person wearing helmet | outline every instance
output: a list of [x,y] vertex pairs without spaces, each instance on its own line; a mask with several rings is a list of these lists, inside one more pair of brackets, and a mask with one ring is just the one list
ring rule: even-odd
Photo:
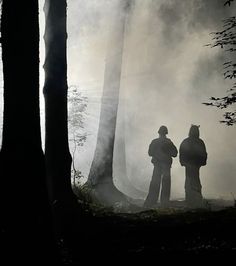
[[169,202],[170,197],[171,179],[171,173],[172,157],[176,157],[178,153],[177,149],[170,139],[167,138],[168,130],[166,126],[161,126],[158,131],[159,135],[159,138],[154,139],[149,146],[148,154],[152,157],[151,161],[154,165],[154,168],[152,177],[149,188],[149,192],[147,197],[144,203],[144,207],[151,207],[155,206],[158,200],[161,186],[161,190],[160,201],[162,206],[167,206]]
[[188,206],[193,207],[201,207],[203,202],[202,192],[202,188],[200,180],[200,167],[206,165],[207,158],[207,154],[205,145],[202,139],[199,138],[200,133],[199,132],[199,126],[195,125],[191,125],[189,133],[189,137],[183,140],[180,146],[179,152],[179,156],[180,164],[185,167],[185,199]]

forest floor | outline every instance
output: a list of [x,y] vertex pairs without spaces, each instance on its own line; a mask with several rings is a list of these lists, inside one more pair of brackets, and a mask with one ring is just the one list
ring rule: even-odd
[[153,209],[146,210],[141,207],[142,200],[140,200],[128,210],[121,206],[117,206],[114,208],[106,208],[95,206],[90,206],[80,203],[83,215],[78,218],[79,224],[73,228],[65,246],[62,250],[66,265],[77,265],[82,261],[86,253],[86,262],[91,262],[95,259],[101,262],[105,262],[108,255],[116,259],[129,258],[133,261],[138,261],[140,257],[144,257],[150,261],[157,256],[163,256],[168,258],[171,255],[182,254],[207,255],[215,254],[220,255],[236,255],[236,208],[233,202],[221,200],[207,200],[207,207],[200,209],[192,209],[186,208],[184,201],[173,201],[170,207],[166,208],[157,207]]

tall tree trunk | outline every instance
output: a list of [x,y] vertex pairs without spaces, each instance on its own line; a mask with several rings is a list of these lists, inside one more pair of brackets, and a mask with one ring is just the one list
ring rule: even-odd
[[145,198],[146,194],[146,193],[140,190],[133,185],[130,180],[128,176],[127,167],[126,154],[126,150],[125,133],[126,129],[125,124],[125,93],[123,96],[121,92],[119,103],[118,112],[117,126],[116,133],[116,137],[114,149],[114,153],[113,160],[114,158],[113,169],[114,185],[122,192],[130,197],[135,198]]
[[26,264],[34,265],[36,259],[39,264],[53,263],[55,252],[55,244],[52,229],[50,210],[46,184],[44,157],[41,146],[39,103],[39,36],[38,13],[38,0],[25,1],[10,0],[3,0],[1,24],[2,44],[3,75],[4,83],[4,117],[2,147],[0,154],[0,167],[1,179],[0,194],[1,216],[1,227],[2,255],[4,255],[9,265],[16,259],[18,263],[23,262]]
[[46,51],[44,68],[45,74],[44,94],[45,100],[46,128],[45,153],[47,174],[51,189],[50,193],[52,202],[57,202],[66,201],[74,196],[71,186],[71,164],[72,160],[69,150],[68,139],[67,116],[67,92],[68,88],[67,81],[67,68],[66,45],[67,38],[66,25],[66,8],[67,10],[66,0],[46,0],[44,8],[46,25],[44,38],[45,42]]
[[45,55],[45,65],[44,63],[45,77],[44,91],[45,103],[45,152],[47,179],[49,183],[49,189],[50,199],[53,206],[53,211],[57,235],[58,237],[66,239],[72,235],[71,229],[76,222],[77,214],[77,203],[76,198],[72,190],[71,179],[71,165],[72,159],[69,151],[67,119],[67,92],[68,88],[67,81],[67,50],[66,13],[67,7],[66,0],[46,0],[44,8],[45,16],[45,36],[44,34],[46,52]]
[[115,182],[116,187],[122,192],[130,197],[140,199],[145,198],[146,194],[144,191],[140,190],[133,185],[129,179],[127,171],[126,156],[125,141],[124,136],[124,132],[121,132],[120,136],[116,141],[116,150],[115,154],[116,154],[115,158],[116,166],[116,170],[114,174]]
[[123,198],[122,193],[119,192],[115,193],[115,187],[113,183],[113,156],[115,136],[117,112],[119,100],[120,81],[121,77],[122,63],[125,29],[126,15],[126,11],[128,0],[127,0],[123,4],[118,3],[119,6],[116,10],[116,14],[114,17],[114,23],[111,28],[111,37],[108,44],[105,67],[104,82],[103,92],[101,106],[100,120],[98,132],[96,148],[88,179],[88,184],[96,187],[100,194],[107,194],[103,195],[105,201],[116,201]]

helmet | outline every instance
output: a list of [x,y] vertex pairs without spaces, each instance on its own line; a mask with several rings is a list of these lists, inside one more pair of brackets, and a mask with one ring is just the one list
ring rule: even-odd
[[166,126],[161,126],[158,131],[159,134],[164,135],[168,134],[168,130]]

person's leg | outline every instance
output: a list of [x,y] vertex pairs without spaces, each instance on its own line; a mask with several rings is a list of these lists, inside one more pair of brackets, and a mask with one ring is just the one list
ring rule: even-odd
[[149,188],[149,192],[144,204],[145,207],[151,207],[157,203],[159,196],[160,185],[161,179],[161,168],[159,164],[155,164],[154,167],[152,178]]
[[186,166],[185,169],[185,200],[188,206],[190,204],[191,200],[191,168],[190,166]]
[[170,199],[171,183],[171,176],[170,172],[171,170],[171,166],[166,164],[164,164],[162,165],[163,173],[162,181],[161,198],[161,203],[162,205],[166,205],[168,204]]
[[202,187],[201,185],[199,172],[200,168],[199,166],[193,166],[192,169],[193,176],[192,181],[192,188],[194,201],[194,205],[197,207],[201,207],[202,203]]
[[199,167],[192,165],[190,165],[186,167],[186,180],[185,184],[186,200],[187,204],[191,207],[197,207],[201,206],[202,202],[201,186],[199,174]]

